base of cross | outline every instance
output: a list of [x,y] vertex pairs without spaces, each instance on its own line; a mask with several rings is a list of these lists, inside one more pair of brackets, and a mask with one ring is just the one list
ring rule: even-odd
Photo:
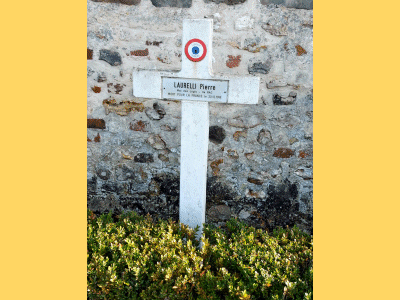
[[209,109],[208,102],[247,104],[258,104],[260,78],[252,76],[212,76],[212,20],[204,19],[184,20],[183,25],[182,52],[182,71],[174,72],[147,70],[133,70],[133,93],[135,97],[178,100],[182,100],[181,139],[180,195],[180,221],[192,228],[199,227],[198,238],[202,237],[203,227],[205,220],[207,167],[209,130]]

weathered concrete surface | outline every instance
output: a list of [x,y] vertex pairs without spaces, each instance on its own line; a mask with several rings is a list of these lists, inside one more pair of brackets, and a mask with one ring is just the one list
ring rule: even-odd
[[[119,210],[135,210],[141,213],[150,213],[166,218],[171,217],[178,218],[180,162],[181,102],[132,97],[132,70],[140,68],[150,70],[177,71],[181,68],[182,22],[186,18],[213,18],[213,64],[214,74],[249,76],[251,72],[260,78],[260,96],[257,105],[244,106],[236,104],[210,104],[210,134],[208,161],[206,220],[222,225],[229,214],[257,226],[269,228],[297,224],[305,230],[312,232],[313,162],[313,10],[288,8],[278,5],[264,5],[254,0],[234,5],[217,4],[194,0],[190,8],[155,7],[149,0],[143,0],[137,5],[96,2],[88,0],[88,112],[88,207],[96,211]],[[121,64],[112,64],[100,59],[101,49],[117,52],[121,58]]]

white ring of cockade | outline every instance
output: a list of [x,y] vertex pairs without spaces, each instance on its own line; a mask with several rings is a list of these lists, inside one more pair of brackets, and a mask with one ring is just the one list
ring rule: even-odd
[[207,49],[205,43],[199,39],[190,39],[186,44],[185,49],[185,53],[188,59],[194,62],[202,61],[201,60],[205,57],[207,53]]

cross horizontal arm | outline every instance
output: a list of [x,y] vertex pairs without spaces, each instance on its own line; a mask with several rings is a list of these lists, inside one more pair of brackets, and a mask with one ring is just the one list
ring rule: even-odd
[[[258,104],[259,88],[259,83],[260,79],[258,77],[248,76],[214,76],[211,78],[191,78],[199,81],[203,80],[218,81],[228,81],[228,89],[227,96],[223,102],[241,104]],[[162,77],[171,78],[175,78],[178,80],[185,80],[180,72],[169,72],[142,70],[135,70],[133,73],[133,95],[137,97],[163,99],[162,90]],[[222,102],[217,100],[185,99],[186,100],[190,100],[214,102]],[[183,100],[178,98],[175,100]],[[170,98],[167,99],[174,99],[174,97]]]

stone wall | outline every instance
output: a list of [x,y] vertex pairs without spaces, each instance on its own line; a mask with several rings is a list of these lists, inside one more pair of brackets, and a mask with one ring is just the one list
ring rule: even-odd
[[88,86],[87,131],[88,207],[96,212],[132,210],[166,218],[178,219],[179,207],[180,115],[181,102],[132,97],[132,71],[137,68],[159,70],[179,70],[181,65],[181,43],[183,19],[213,18],[213,74],[238,75],[252,75],[260,77],[260,95],[258,105],[210,104],[210,125],[208,163],[207,210],[206,221],[222,225],[230,216],[235,216],[255,226],[270,229],[276,227],[296,224],[305,231],[312,232],[313,180],[313,22],[312,1],[251,0],[128,0],[97,1],[87,0],[87,82]]

